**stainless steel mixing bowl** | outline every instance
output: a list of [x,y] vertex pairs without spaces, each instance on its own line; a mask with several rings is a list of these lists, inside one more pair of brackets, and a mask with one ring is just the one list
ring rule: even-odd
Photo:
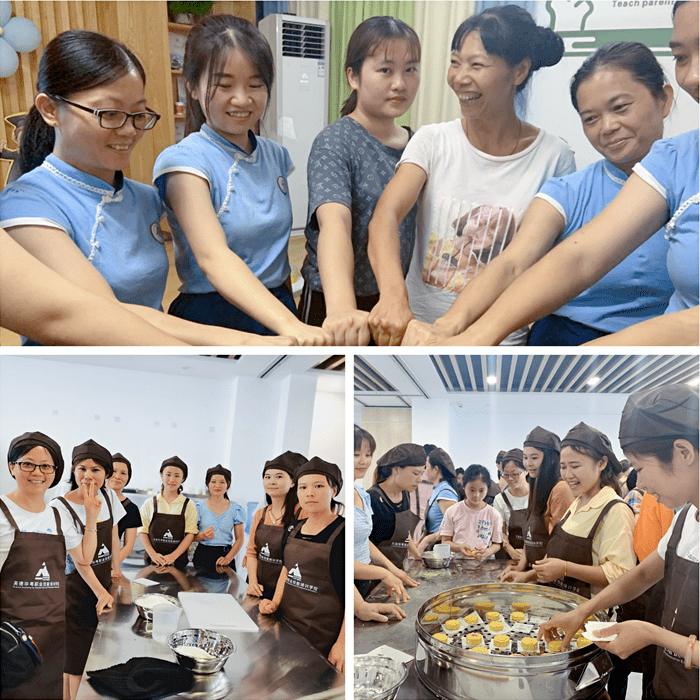
[[[228,659],[236,650],[234,643],[227,637],[210,630],[190,629],[179,630],[168,637],[167,643],[180,665],[191,670],[195,673],[202,674],[212,674],[218,672],[224,665]],[[204,650],[216,658],[210,659],[202,659],[180,653],[175,649],[180,646],[191,646]]]
[[409,674],[405,664],[385,656],[373,655],[356,655],[354,659],[354,700],[394,700],[401,685]]

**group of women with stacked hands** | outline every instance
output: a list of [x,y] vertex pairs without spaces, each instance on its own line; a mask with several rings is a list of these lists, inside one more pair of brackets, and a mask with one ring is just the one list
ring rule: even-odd
[[[420,585],[402,567],[407,556],[417,558],[436,541],[449,544],[454,556],[482,561],[504,553],[511,562],[497,577],[501,582],[534,583],[572,591],[589,600],[569,613],[556,615],[540,627],[540,637],[563,629],[563,650],[591,613],[621,605],[616,624],[601,635],[617,635],[616,639],[597,643],[613,654],[614,669],[607,689],[612,700],[624,699],[630,671],[644,672],[644,700],[655,698],[681,699],[698,697],[698,567],[700,543],[698,523],[698,390],[680,385],[631,394],[621,416],[619,443],[634,470],[636,486],[620,475],[624,472],[607,435],[581,421],[562,438],[538,425],[524,438],[523,447],[499,454],[503,491],[493,487],[487,467],[474,463],[465,469],[460,483],[453,462],[444,449],[408,443],[395,446],[378,459],[372,487],[365,491],[359,481],[355,482],[354,539],[355,615],[365,621],[387,622],[391,614],[400,621],[407,616],[401,607],[410,597],[406,589]],[[355,426],[354,479],[362,480],[371,463],[376,443],[370,432]],[[425,506],[423,526],[409,496],[424,478],[435,485]],[[370,593],[382,581],[395,602],[371,602]],[[461,573],[468,584],[469,569]]]
[[[516,5],[489,8],[461,23],[452,40],[447,81],[459,100],[461,119],[421,127],[415,134],[394,122],[410,108],[419,86],[421,46],[414,30],[394,17],[371,17],[357,27],[348,43],[345,67],[351,93],[340,118],[317,135],[308,162],[309,198],[304,286],[298,311],[290,290],[287,250],[292,220],[287,178],[294,167],[285,148],[255,133],[269,100],[274,73],[272,54],[265,38],[249,22],[227,15],[206,15],[188,34],[183,70],[187,91],[186,138],[162,152],[154,165],[153,187],[123,178],[133,147],[160,118],[145,102],[145,71],[129,48],[94,32],[72,30],[58,35],[46,46],[39,69],[36,97],[20,139],[21,177],[0,192],[0,224],[14,241],[3,234],[3,322],[40,343],[253,344],[356,345],[524,343],[528,342],[541,345],[605,342],[630,345],[698,343],[698,130],[663,140],[664,120],[673,108],[674,94],[651,50],[637,42],[616,42],[597,49],[572,76],[571,98],[589,142],[604,158],[576,173],[573,151],[563,140],[519,118],[514,104],[536,70],[556,64],[563,56],[563,40]],[[698,2],[675,2],[671,46],[679,85],[698,102]],[[165,212],[173,238],[181,292],[165,315],[160,309],[169,266],[159,222]]]
[[[112,606],[111,582],[122,578],[121,564],[133,550],[137,534],[143,544],[148,576],[186,569],[190,545],[197,540],[193,561],[196,571],[224,571],[223,567],[236,568],[234,558],[243,545],[246,514],[241,506],[229,500],[227,491],[233,481],[231,471],[219,465],[207,470],[205,480],[209,498],[194,502],[181,493],[189,468],[177,455],[163,461],[160,470],[162,489],[139,508],[122,493],[132,476],[130,460],[90,440],[73,448],[69,492],[46,505],[44,498],[49,488],[59,485],[65,467],[59,444],[41,432],[27,432],[12,440],[8,453],[8,467],[17,484],[15,490],[0,498],[0,610],[4,621],[12,622],[31,634],[44,657],[35,677],[13,689],[3,687],[3,698],[72,700],[77,692],[101,613]],[[340,468],[317,457],[309,459],[298,453],[286,452],[265,463],[262,476],[267,505],[254,513],[243,565],[248,568],[248,595],[260,598],[259,613],[279,613],[300,634],[342,670],[344,666],[344,520],[341,507],[334,499],[344,483]],[[316,614],[323,614],[324,626],[315,625]]]

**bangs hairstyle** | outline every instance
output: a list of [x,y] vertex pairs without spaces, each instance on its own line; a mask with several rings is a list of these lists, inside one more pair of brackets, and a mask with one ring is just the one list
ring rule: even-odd
[[464,474],[463,481],[465,488],[468,483],[481,479],[489,490],[491,486],[491,479],[489,471],[485,466],[477,464],[473,464],[468,466]]
[[[613,469],[608,458],[605,468],[600,474],[600,483],[601,487],[608,486],[612,487],[618,496],[622,497],[622,493],[619,482],[619,478]],[[590,447],[586,447],[578,445],[568,445],[574,452],[591,458],[598,462],[607,456]]]
[[[146,80],[144,68],[136,56],[127,46],[99,33],[83,30],[70,30],[57,35],[46,46],[39,65],[37,81],[37,92],[66,98],[75,93],[111,84],[129,72],[137,71],[145,86]],[[53,150],[55,139],[54,128],[45,123],[36,106],[32,106],[27,116],[21,140],[19,158],[21,174],[27,173],[40,165]]]
[[[377,16],[369,18],[356,27],[350,38],[347,49],[344,70],[346,74],[348,69],[352,70],[354,76],[359,77],[364,61],[382,48],[386,49],[390,43],[406,42],[412,59],[419,63],[421,59],[421,50],[420,41],[415,31],[403,21],[393,17],[385,16]],[[347,116],[354,111],[357,105],[357,92],[353,90],[341,109],[341,117]]]
[[516,87],[516,92],[522,91],[528,83],[533,73],[541,68],[557,64],[563,56],[564,46],[561,37],[549,28],[536,25],[531,15],[524,8],[514,5],[501,5],[484,10],[479,14],[471,16],[460,25],[456,31],[451,44],[451,52],[459,52],[466,35],[476,30],[487,53],[501,57],[512,69],[528,57],[531,63],[530,70],[524,81]]
[[185,135],[198,131],[206,120],[199,101],[192,98],[191,91],[199,86],[203,76],[206,76],[205,105],[207,112],[212,98],[216,91],[216,76],[224,71],[229,52],[237,48],[254,66],[266,87],[268,105],[274,78],[274,64],[272,52],[268,42],[258,29],[245,19],[225,14],[211,14],[206,16],[189,31],[186,44],[183,69],[183,75],[187,89]]
[[642,440],[624,450],[624,454],[636,457],[651,456],[656,458],[660,463],[660,467],[666,472],[670,474],[674,473],[672,466],[674,446],[675,440],[687,440],[698,454],[700,438],[696,432],[694,435],[681,435],[669,438]]
[[579,111],[577,99],[578,91],[582,83],[594,75],[598,70],[606,68],[614,68],[627,71],[633,79],[646,87],[655,99],[660,100],[665,98],[664,85],[668,82],[660,64],[650,49],[640,42],[612,42],[601,47],[586,59],[574,75],[570,84],[570,94],[572,103],[577,112]]
[[374,454],[376,447],[376,442],[371,433],[356,425],[354,427],[354,451],[358,453],[362,447],[363,442],[367,441],[369,445],[371,454]]

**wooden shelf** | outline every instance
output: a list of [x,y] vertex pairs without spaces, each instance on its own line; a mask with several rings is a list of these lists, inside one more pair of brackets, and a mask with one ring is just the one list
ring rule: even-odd
[[168,30],[177,33],[186,35],[189,31],[194,25],[192,24],[186,24],[180,23],[168,22]]

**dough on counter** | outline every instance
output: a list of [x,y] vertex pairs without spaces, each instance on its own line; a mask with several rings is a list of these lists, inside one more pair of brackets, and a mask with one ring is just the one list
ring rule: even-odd
[[477,632],[473,632],[466,635],[467,643],[471,646],[477,646],[482,644],[483,640],[482,634]]
[[423,619],[423,623],[429,622],[433,622],[438,620],[438,615],[437,615],[433,613],[427,613]]
[[510,646],[510,636],[503,634],[495,635],[493,639],[493,643],[495,647],[502,648],[506,648]]
[[494,621],[499,620],[500,616],[500,613],[496,611],[490,611],[486,613],[486,617],[487,621]]
[[504,624],[502,621],[496,620],[489,623],[489,629],[492,631],[502,631],[504,628]]
[[451,630],[456,630],[460,629],[460,624],[459,620],[455,619],[450,619],[446,621],[445,621],[444,625],[446,629]]
[[531,605],[529,603],[522,601],[513,601],[512,606],[513,610],[524,612],[531,610]]
[[435,640],[445,643],[448,643],[448,638],[446,634],[442,632],[440,632],[432,635]]
[[477,614],[473,613],[468,615],[463,618],[465,623],[469,625],[478,624],[480,620],[479,616]]

